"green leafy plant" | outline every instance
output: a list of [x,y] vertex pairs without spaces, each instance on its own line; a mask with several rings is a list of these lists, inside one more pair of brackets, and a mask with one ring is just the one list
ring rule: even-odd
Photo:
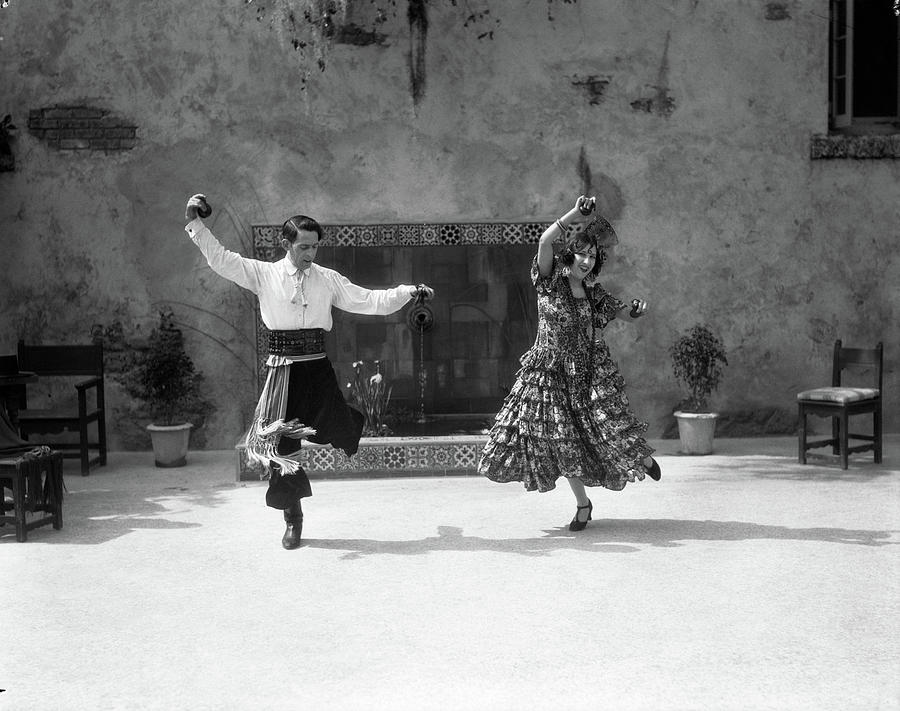
[[725,347],[708,325],[697,324],[675,341],[668,351],[672,359],[674,376],[687,388],[689,395],[679,408],[688,412],[706,412],[709,395],[717,389],[723,374],[722,366],[727,365]]
[[366,420],[363,431],[363,436],[386,436],[390,434],[390,429],[385,421],[387,412],[391,397],[392,389],[380,371],[380,361],[376,360],[373,364],[375,369],[375,373],[367,375],[364,361],[355,361],[352,365],[354,369],[354,380],[347,384],[352,402],[358,406],[365,416]]
[[191,358],[186,352],[182,332],[175,326],[173,312],[161,310],[158,324],[148,337],[146,349],[131,353],[130,360],[115,377],[129,395],[143,402],[154,425],[171,425],[189,422],[198,427],[214,407],[204,395],[202,374],[197,371]]

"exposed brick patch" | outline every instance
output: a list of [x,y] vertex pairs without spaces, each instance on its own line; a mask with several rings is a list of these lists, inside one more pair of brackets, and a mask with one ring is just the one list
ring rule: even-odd
[[93,150],[106,151],[129,150],[136,144],[136,126],[104,109],[85,106],[56,106],[51,108],[34,109],[29,112],[28,129],[31,134],[60,150]]
[[810,141],[810,156],[812,160],[833,159],[900,159],[900,134],[886,135],[834,135],[814,134]]

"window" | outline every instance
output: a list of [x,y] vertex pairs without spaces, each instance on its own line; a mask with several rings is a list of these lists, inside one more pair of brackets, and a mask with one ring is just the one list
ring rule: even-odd
[[896,13],[894,0],[830,0],[829,105],[829,129],[843,133],[896,133],[900,127],[900,74],[898,70],[898,44],[900,40],[900,20]]

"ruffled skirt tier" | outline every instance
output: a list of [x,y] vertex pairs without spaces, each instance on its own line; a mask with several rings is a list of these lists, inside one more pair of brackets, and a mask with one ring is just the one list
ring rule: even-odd
[[620,490],[629,482],[643,479],[646,473],[642,461],[654,451],[644,439],[648,425],[638,420],[630,410],[623,379],[603,342],[596,344],[589,367],[581,359],[535,347],[523,356],[516,381],[496,417],[478,465],[479,473],[496,482],[522,481],[526,490],[545,492],[554,489],[559,477],[578,477],[585,485]]

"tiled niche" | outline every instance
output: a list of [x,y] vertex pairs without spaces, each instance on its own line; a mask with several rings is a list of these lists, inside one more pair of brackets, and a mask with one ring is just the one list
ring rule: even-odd
[[[316,262],[335,269],[362,287],[379,288],[424,282],[435,289],[435,299],[429,304],[434,314],[434,328],[421,336],[407,325],[406,308],[388,317],[358,316],[334,310],[334,329],[327,335],[326,346],[339,377],[349,383],[354,361],[365,361],[370,368],[375,359],[393,387],[392,406],[408,413],[447,414],[495,413],[513,381],[521,356],[534,341],[536,322],[535,292],[529,276],[536,243],[548,223],[430,223],[420,224],[324,225],[325,236]],[[269,261],[281,258],[280,225],[253,226],[254,253],[256,258]],[[265,330],[257,314],[257,345],[261,363],[265,356]],[[425,372],[424,387],[420,376],[421,368]]]

